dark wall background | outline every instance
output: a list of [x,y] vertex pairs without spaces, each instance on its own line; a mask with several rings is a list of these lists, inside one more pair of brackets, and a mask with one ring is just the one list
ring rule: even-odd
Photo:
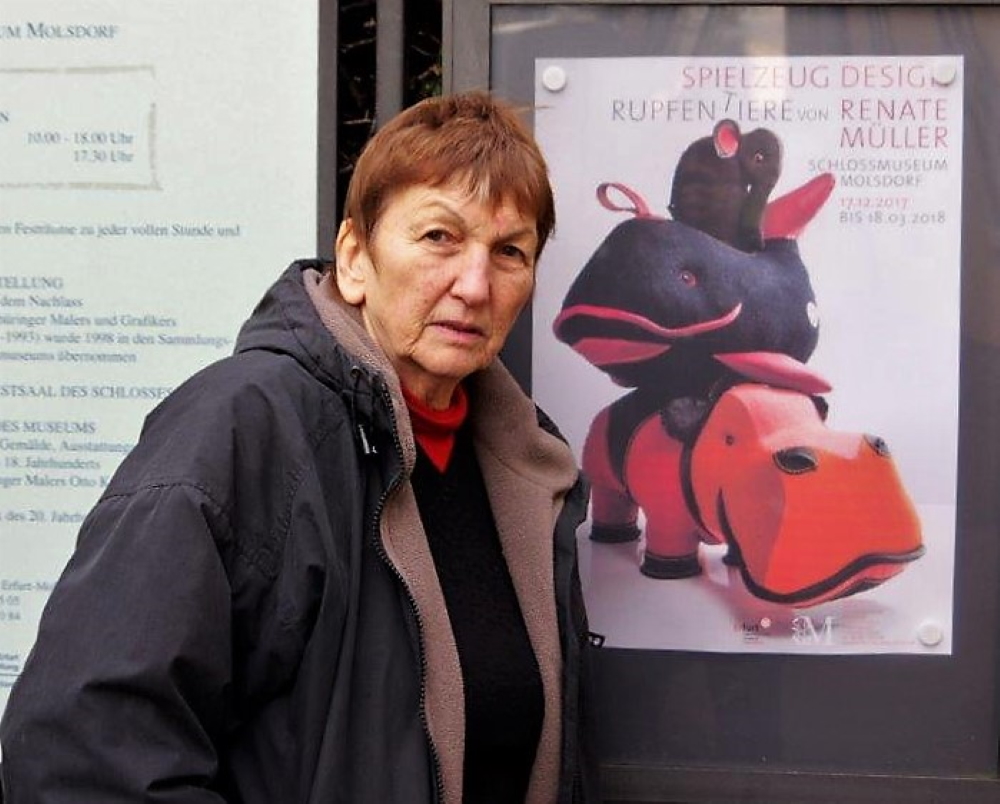
[[[358,155],[375,128],[376,65],[376,0],[341,0],[338,10],[337,125],[337,216],[339,220],[348,182]],[[442,12],[441,0],[403,0],[404,42],[403,66],[404,105],[410,105],[423,98],[440,93],[442,74],[441,66]]]

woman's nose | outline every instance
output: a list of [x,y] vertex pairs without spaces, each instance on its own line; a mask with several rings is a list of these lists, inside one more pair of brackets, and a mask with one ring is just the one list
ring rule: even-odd
[[489,249],[478,245],[473,245],[461,255],[455,280],[452,290],[453,294],[470,304],[484,301],[489,297],[491,264]]

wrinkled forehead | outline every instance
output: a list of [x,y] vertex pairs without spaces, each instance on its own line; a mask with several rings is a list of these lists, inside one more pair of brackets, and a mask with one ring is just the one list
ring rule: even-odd
[[373,234],[378,231],[379,223],[389,215],[416,215],[428,209],[434,209],[452,213],[460,217],[473,217],[479,220],[488,220],[490,224],[498,229],[536,229],[537,223],[533,209],[525,203],[519,203],[515,193],[494,191],[484,182],[474,182],[462,177],[439,182],[420,182],[398,187],[385,198],[376,219]]
[[534,204],[525,192],[518,192],[518,188],[509,186],[509,183],[495,178],[487,173],[479,174],[467,172],[437,179],[427,179],[413,183],[409,186],[422,186],[432,189],[440,190],[448,195],[465,201],[478,203],[494,211],[505,209],[512,210],[525,219],[534,219],[535,213]]

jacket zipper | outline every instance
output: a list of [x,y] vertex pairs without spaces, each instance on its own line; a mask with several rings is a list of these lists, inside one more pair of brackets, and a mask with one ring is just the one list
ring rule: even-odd
[[[444,787],[441,772],[441,765],[436,747],[432,739],[426,713],[426,680],[428,671],[424,641],[424,629],[420,613],[415,600],[403,576],[386,552],[380,535],[380,527],[383,510],[388,499],[402,483],[403,472],[399,471],[393,476],[380,496],[375,509],[371,536],[373,545],[377,555],[402,587],[416,622],[419,637],[418,648],[420,663],[420,687],[419,714],[430,752],[434,774],[437,802],[444,802]],[[391,432],[396,453],[401,463],[404,463],[404,454],[400,439],[391,396],[385,383],[376,379],[376,388],[383,401],[393,413],[391,417]],[[366,435],[363,424],[357,420],[357,426],[365,454],[372,455],[375,451]]]

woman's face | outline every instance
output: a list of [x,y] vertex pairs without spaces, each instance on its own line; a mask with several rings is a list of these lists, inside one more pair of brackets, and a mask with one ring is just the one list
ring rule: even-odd
[[342,224],[337,241],[337,277],[341,293],[349,303],[360,306],[366,328],[387,354],[405,387],[425,403],[436,408],[447,407],[460,380],[490,363],[500,350],[516,318],[532,293],[537,239],[534,219],[521,214],[509,201],[496,207],[468,193],[463,185],[449,184],[438,187],[418,185],[397,192],[386,204],[376,224],[369,249],[364,249],[349,219]]

